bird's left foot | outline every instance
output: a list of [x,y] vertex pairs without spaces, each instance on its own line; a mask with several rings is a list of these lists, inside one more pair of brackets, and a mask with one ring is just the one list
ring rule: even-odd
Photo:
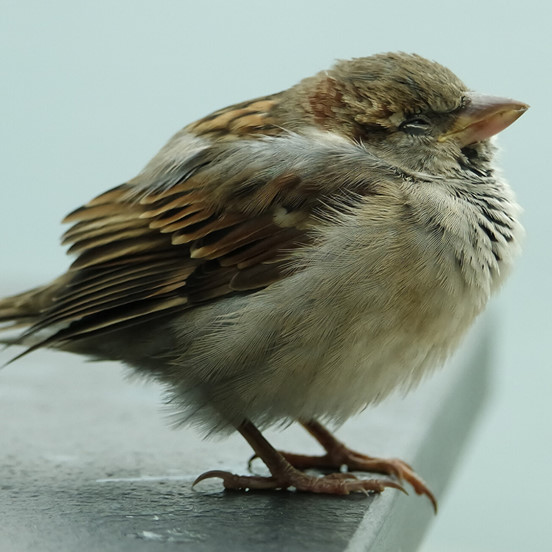
[[437,500],[422,478],[418,476],[411,466],[402,460],[395,458],[384,459],[371,457],[357,452],[348,448],[343,445],[341,449],[327,453],[321,456],[312,456],[289,453],[280,451],[286,460],[294,467],[301,470],[307,469],[338,470],[345,465],[349,471],[358,471],[380,473],[396,478],[399,483],[408,482],[418,495],[426,495],[432,503],[435,511],[437,511]]
[[[309,469],[338,470],[345,465],[349,471],[358,471],[378,473],[393,477],[400,483],[406,482],[410,484],[418,495],[426,495],[431,502],[436,513],[437,511],[437,500],[424,481],[409,464],[402,460],[395,458],[384,459],[372,457],[355,451],[349,448],[317,421],[302,422],[302,424],[325,449],[327,454],[319,456],[302,455],[280,451],[283,457],[295,468],[301,470]],[[255,457],[254,455],[249,462],[249,466]]]

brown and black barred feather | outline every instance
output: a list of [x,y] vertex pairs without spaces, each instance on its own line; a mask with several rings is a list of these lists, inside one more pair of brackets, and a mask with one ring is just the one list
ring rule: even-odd
[[[339,163],[351,167],[351,142],[308,139],[283,130],[278,114],[280,94],[225,108],[190,125],[177,134],[136,178],[102,194],[67,216],[64,222],[73,223],[62,240],[76,258],[68,272],[50,285],[0,302],[0,321],[29,327],[13,342],[32,346],[26,352],[44,346],[64,348],[64,343],[126,327],[158,317],[176,313],[230,294],[255,292],[281,279],[289,272],[289,260],[293,250],[313,242],[312,229],[318,227],[322,212],[331,212],[337,196],[341,202],[350,193],[362,193],[374,186],[360,169],[351,174],[338,168]],[[382,174],[390,169],[358,145],[352,154]],[[307,150],[313,164],[303,164]],[[334,178],[326,178],[329,172],[335,170]]]

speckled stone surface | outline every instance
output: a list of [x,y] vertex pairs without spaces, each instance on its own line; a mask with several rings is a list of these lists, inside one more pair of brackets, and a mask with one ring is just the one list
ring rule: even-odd
[[[227,469],[246,474],[250,448],[239,435],[217,440],[204,440],[192,429],[171,429],[169,410],[162,406],[162,389],[155,385],[125,378],[127,371],[116,363],[89,363],[69,354],[41,351],[0,370],[0,548],[1,552],[150,551],[206,551],[215,550],[246,551],[399,551],[416,550],[430,522],[437,520],[427,499],[390,490],[379,496],[324,497],[288,492],[224,492],[218,480],[204,481],[193,491],[190,485],[198,474],[209,469]],[[377,456],[397,456],[413,464],[439,498],[443,493],[487,390],[490,340],[483,321],[473,330],[462,349],[446,367],[405,398],[395,396],[351,420],[337,433],[351,447]],[[318,447],[301,428],[292,427],[281,432],[271,431],[265,434],[279,449],[316,454]],[[12,351],[0,352],[0,362],[8,361]],[[264,471],[261,463],[254,466],[260,472]]]

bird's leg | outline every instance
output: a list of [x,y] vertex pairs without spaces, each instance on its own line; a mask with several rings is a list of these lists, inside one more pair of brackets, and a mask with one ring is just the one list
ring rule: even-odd
[[322,446],[327,453],[320,456],[312,456],[281,452],[282,456],[294,467],[301,470],[312,468],[337,470],[343,466],[352,471],[362,471],[379,473],[395,477],[400,482],[406,481],[411,484],[417,494],[426,495],[437,512],[437,502],[434,496],[425,483],[415,472],[411,466],[402,460],[393,458],[389,459],[375,458],[350,449],[333,435],[329,430],[316,420],[300,421],[303,426]]
[[291,465],[289,461],[268,442],[251,422],[247,420],[237,427],[239,431],[252,447],[256,454],[266,465],[271,473],[270,477],[254,476],[242,476],[223,471],[215,470],[204,473],[195,480],[194,485],[205,479],[216,477],[222,479],[225,488],[235,490],[258,489],[286,489],[292,486],[299,491],[316,493],[344,495],[354,492],[382,492],[387,486],[404,491],[401,485],[392,481],[375,479],[364,480],[347,473],[335,473],[323,476],[309,475]]

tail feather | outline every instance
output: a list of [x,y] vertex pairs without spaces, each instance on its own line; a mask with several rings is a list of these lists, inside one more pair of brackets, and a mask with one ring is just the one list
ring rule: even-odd
[[20,294],[5,298],[0,300],[0,322],[10,322],[19,323],[28,321],[32,321],[37,318],[41,311],[44,300],[44,294],[47,290],[47,286],[43,286]]
[[[16,330],[23,330],[35,324],[40,318],[42,314],[53,302],[60,288],[66,284],[67,274],[44,286],[38,287],[17,295],[0,299],[0,332],[12,332]],[[0,337],[0,343],[9,345],[18,344],[26,344],[25,339],[21,338],[26,334],[23,332],[19,336],[11,337]]]

